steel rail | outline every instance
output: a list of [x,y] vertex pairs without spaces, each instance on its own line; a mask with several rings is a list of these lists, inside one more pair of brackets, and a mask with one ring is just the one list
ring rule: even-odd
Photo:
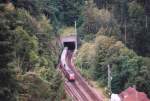
[[90,88],[86,82],[81,76],[75,69],[72,65],[72,58],[73,52],[69,52],[68,56],[67,54],[68,58],[68,63],[72,70],[75,74],[76,75],[76,79],[78,79],[80,85],[82,85],[82,86],[87,93],[88,91],[88,95],[95,101],[102,101],[102,97],[101,99],[98,95],[97,97],[97,93],[96,95]]

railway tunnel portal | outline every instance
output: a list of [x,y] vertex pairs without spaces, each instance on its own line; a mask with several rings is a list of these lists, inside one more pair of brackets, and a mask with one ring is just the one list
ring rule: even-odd
[[63,47],[68,47],[69,50],[76,50],[77,48],[77,39],[75,35],[71,35],[73,36],[66,36],[61,38],[61,43]]
[[71,42],[64,42],[63,45],[64,47],[68,47],[69,50],[75,50],[75,42],[73,41]]

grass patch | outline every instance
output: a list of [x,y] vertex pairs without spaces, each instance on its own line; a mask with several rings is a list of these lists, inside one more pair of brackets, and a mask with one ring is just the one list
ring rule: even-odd
[[64,28],[60,29],[61,36],[68,36],[75,35],[75,31],[74,27],[62,27]]

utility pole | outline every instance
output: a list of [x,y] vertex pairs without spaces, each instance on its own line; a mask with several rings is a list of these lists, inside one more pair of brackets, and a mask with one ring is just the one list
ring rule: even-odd
[[[136,97],[135,101],[138,101],[138,97],[137,90],[136,92]],[[136,90],[136,85],[133,85],[133,88]]]
[[108,69],[108,86],[109,94],[110,96],[112,92],[111,91],[111,82],[112,78],[111,73],[110,67],[111,68],[109,64],[107,65]]
[[77,29],[76,20],[75,23],[75,33],[76,41],[75,46],[76,44],[76,51],[77,49]]
[[127,27],[126,22],[125,20],[124,28],[125,36],[125,40],[124,38],[125,42],[125,46],[127,42]]
[[148,22],[147,24],[148,20],[147,15],[145,17],[146,23],[145,24],[146,30],[148,27]]

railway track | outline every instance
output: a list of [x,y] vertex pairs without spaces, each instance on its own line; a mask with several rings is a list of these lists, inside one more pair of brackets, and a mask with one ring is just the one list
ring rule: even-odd
[[[84,92],[89,92],[87,94],[91,97],[92,101],[102,101],[102,98],[92,91],[88,84],[86,83],[85,79],[82,78],[82,77],[76,70],[72,65],[71,63],[73,62],[71,61],[72,59],[73,52],[68,52],[68,56],[67,54],[68,58],[68,64],[69,66],[75,74],[76,76],[76,80],[78,81],[79,85],[82,85],[82,88],[86,91]],[[87,99],[87,101],[88,101],[88,100]],[[90,101],[91,101],[91,100],[90,99]]]
[[67,82],[69,83],[65,83],[65,89],[66,89],[68,94],[71,95],[72,100],[75,101],[89,101],[83,93],[78,87],[75,83],[71,83]]
[[[72,63],[72,58],[73,52],[69,51],[68,50],[65,60],[66,62],[72,71],[74,72],[75,76],[75,82],[69,82],[66,78],[64,84],[64,85],[66,93],[71,97],[73,101],[103,101],[101,97],[97,96],[99,95],[94,92],[96,91],[93,91],[91,87],[87,84],[85,80],[76,69],[75,69],[73,64]],[[59,70],[63,76],[63,73],[60,67]]]
[[[75,82],[68,82],[67,79],[64,78],[65,80],[64,84],[65,90],[68,95],[70,95],[71,99],[74,101],[89,101],[85,95],[83,93]],[[60,69],[58,70],[63,76],[63,74]]]
[[70,87],[65,81],[65,86],[64,84],[65,88],[65,89],[68,95],[70,95],[73,101],[79,101],[81,99],[79,95],[78,96],[78,92],[77,94],[74,89],[72,88],[74,87]]
[[[78,85],[75,84],[77,83],[72,83],[73,87],[74,86],[78,93],[81,97],[83,101],[88,101],[88,99],[78,86]],[[79,101],[81,101],[80,99]]]

